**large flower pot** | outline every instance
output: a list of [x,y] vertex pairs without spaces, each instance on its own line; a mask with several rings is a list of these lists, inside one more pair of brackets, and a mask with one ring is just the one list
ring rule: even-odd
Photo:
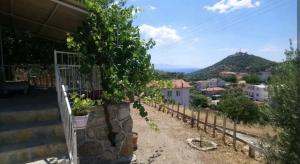
[[78,129],[85,129],[87,125],[88,117],[88,113],[87,115],[81,116],[73,116],[73,121],[72,119],[73,123],[73,128]]
[[132,133],[132,138],[133,150],[137,150],[138,134],[139,133],[133,132]]

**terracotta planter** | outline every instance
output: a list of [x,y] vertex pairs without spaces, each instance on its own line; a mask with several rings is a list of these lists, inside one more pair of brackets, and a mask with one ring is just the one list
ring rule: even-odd
[[132,132],[132,138],[133,150],[137,150],[138,134],[137,132]]
[[73,128],[78,129],[85,129],[87,125],[88,117],[90,115],[86,114],[88,115],[80,116],[73,116],[72,120],[73,124]]

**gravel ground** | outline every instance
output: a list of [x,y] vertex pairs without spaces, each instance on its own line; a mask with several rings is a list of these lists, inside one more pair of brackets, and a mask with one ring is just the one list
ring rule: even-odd
[[[132,108],[132,115],[134,123],[133,131],[138,132],[139,136],[138,141],[138,149],[134,153],[137,159],[136,163],[140,163],[167,164],[217,164],[252,163],[262,163],[258,161],[250,158],[246,155],[239,151],[234,151],[232,147],[228,145],[224,145],[220,139],[221,135],[217,138],[213,138],[209,135],[201,131],[205,139],[212,140],[218,144],[218,149],[213,151],[205,152],[199,151],[190,147],[186,142],[186,138],[192,138],[199,137],[199,131],[195,128],[190,128],[190,125],[184,123],[176,118],[172,118],[170,114],[163,113],[158,111],[152,107],[146,106],[146,110],[147,110],[150,116],[159,127],[161,132],[156,132],[149,127],[143,118],[141,118],[136,110]],[[240,149],[241,147],[244,145],[240,145]]]

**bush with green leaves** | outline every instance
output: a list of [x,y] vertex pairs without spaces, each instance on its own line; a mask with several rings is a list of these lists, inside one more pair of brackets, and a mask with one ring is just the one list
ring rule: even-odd
[[139,96],[143,91],[147,83],[152,80],[154,72],[153,66],[150,62],[150,55],[146,51],[154,46],[154,42],[151,40],[147,42],[141,39],[138,27],[133,26],[132,22],[134,17],[133,13],[137,10],[133,7],[126,7],[124,1],[104,0],[87,0],[86,2],[88,13],[86,20],[83,25],[75,35],[70,35],[67,39],[67,44],[70,49],[74,51],[79,52],[79,56],[81,65],[81,73],[92,76],[92,71],[95,65],[99,66],[101,79],[102,94],[101,98],[105,104],[112,104],[119,103],[127,99],[134,100],[134,96]]
[[86,115],[88,114],[88,110],[96,103],[94,101],[90,99],[85,97],[85,95],[79,95],[76,93],[75,93],[71,95],[72,105],[72,111],[73,115],[77,116],[81,116]]
[[260,111],[258,105],[257,106],[254,102],[243,96],[227,96],[222,100],[218,106],[218,108],[225,116],[238,123],[241,122],[248,124],[246,123],[255,123],[259,122],[261,116],[260,115]]
[[208,101],[207,97],[200,93],[201,92],[197,90],[193,88],[193,89],[190,90],[190,106],[193,108],[199,108],[203,107],[204,108],[208,107]]
[[278,65],[275,69],[271,79],[269,87],[271,98],[271,122],[273,126],[278,133],[273,137],[267,138],[265,146],[265,155],[267,163],[287,163],[296,164],[300,163],[300,96],[300,52],[294,49],[290,40],[291,44],[290,49],[285,51],[286,60]]
[[252,84],[257,84],[261,83],[261,82],[258,76],[254,74],[253,74],[246,76],[243,78],[247,83]]

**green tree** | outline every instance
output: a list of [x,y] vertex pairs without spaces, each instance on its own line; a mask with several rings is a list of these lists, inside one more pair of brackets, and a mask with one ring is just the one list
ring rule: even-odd
[[245,81],[250,84],[257,84],[261,83],[261,82],[258,76],[254,74],[250,74],[252,75],[249,75],[245,77],[244,78]]
[[227,82],[236,83],[237,81],[237,77],[235,76],[227,76],[229,77],[224,77],[223,80]]
[[106,117],[106,121],[109,131],[109,137],[113,145],[115,135],[112,131],[112,127],[109,118],[110,118],[109,113],[107,108],[108,104],[114,104],[119,103],[127,99],[134,102],[134,107],[139,108],[141,116],[146,117],[147,115],[144,108],[138,100],[135,100],[135,97],[139,97],[143,92],[146,85],[148,83],[152,80],[154,72],[153,66],[150,62],[151,55],[146,52],[155,45],[152,40],[146,42],[140,38],[139,28],[132,25],[134,17],[133,13],[137,11],[133,6],[127,7],[125,1],[105,0],[87,0],[86,3],[88,14],[85,22],[75,35],[70,35],[67,39],[67,44],[70,49],[79,53],[81,65],[81,73],[92,76],[92,71],[96,65],[99,67],[100,72],[102,92],[101,97],[103,104]]
[[199,108],[203,107],[204,108],[208,107],[208,101],[207,97],[203,95],[197,90],[193,88],[192,90],[191,88],[190,95],[190,104],[192,108]]
[[258,107],[254,102],[243,96],[228,96],[221,101],[218,107],[219,110],[227,117],[231,119],[236,122],[250,123],[254,123],[259,121],[260,116],[259,114],[260,112]]
[[265,150],[266,155],[266,159],[268,163],[287,163],[296,164],[300,163],[300,96],[300,88],[299,84],[300,80],[300,56],[299,51],[294,49],[291,41],[290,45],[290,49],[285,51],[286,61],[285,61],[277,66],[273,75],[271,79],[269,88],[272,101],[271,105],[272,109],[271,121],[274,128],[278,130],[278,134],[276,136],[268,138],[268,143]]

